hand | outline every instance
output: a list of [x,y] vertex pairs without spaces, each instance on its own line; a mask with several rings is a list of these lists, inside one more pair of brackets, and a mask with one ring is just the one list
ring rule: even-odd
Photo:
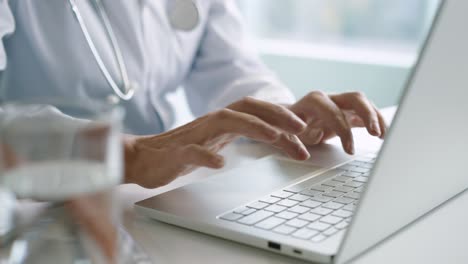
[[112,220],[111,206],[106,193],[101,193],[77,197],[71,200],[66,203],[66,208],[68,211],[78,223],[96,243],[101,250],[108,263],[116,263],[118,244],[117,228]]
[[246,98],[232,104],[226,108],[209,114],[172,131],[154,136],[129,136],[124,140],[125,158],[125,177],[127,183],[135,183],[147,188],[154,188],[165,185],[179,176],[185,175],[198,167],[219,168],[223,167],[224,163],[223,157],[217,154],[224,146],[241,136],[274,145],[293,158],[301,160],[307,159],[309,155],[305,147],[296,135],[302,133],[306,127],[305,123],[292,112],[285,107],[250,98]]
[[343,147],[348,154],[354,154],[354,142],[351,127],[366,127],[368,132],[372,135],[383,139],[385,137],[387,128],[384,118],[379,111],[362,93],[356,92],[346,93],[334,95],[328,95],[322,92],[316,91],[310,93],[289,108],[308,124],[307,129],[299,137],[304,144],[309,146],[321,143],[337,135],[340,137]]

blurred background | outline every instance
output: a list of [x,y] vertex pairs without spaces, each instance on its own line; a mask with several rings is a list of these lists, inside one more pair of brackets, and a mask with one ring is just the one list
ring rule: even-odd
[[314,88],[328,92],[343,92],[351,90],[364,91],[380,108],[397,104],[411,69],[415,63],[423,40],[431,25],[439,0],[237,0],[245,19],[245,24],[263,60],[294,93],[298,98]]

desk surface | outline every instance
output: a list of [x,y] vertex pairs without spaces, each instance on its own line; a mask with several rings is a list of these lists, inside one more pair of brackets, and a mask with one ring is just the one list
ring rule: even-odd
[[[189,183],[197,181],[219,172],[207,169],[200,169],[187,176],[180,178],[167,186],[153,190],[145,189],[135,185],[123,185],[118,187],[118,196],[124,208],[125,216],[125,226],[134,238],[156,263],[256,263],[260,264],[301,263],[305,262],[273,253],[173,226],[150,219],[134,212],[133,203]],[[468,244],[468,218],[468,195],[466,191],[426,216],[375,247],[356,259],[353,263],[377,263],[381,264],[390,263],[468,263],[468,252],[465,248]],[[238,166],[243,163],[251,162],[272,153],[273,149],[262,144],[246,142],[239,142],[228,147],[222,153],[227,159],[225,170]],[[354,133],[357,147],[371,149],[378,148],[381,144],[380,140],[369,137],[363,129],[355,129]],[[393,115],[395,109],[386,109],[383,114],[390,119]],[[339,144],[338,140],[332,140],[331,144]]]
[[[154,190],[149,190],[133,185],[120,186],[118,190],[124,206],[127,219],[126,226],[135,239],[157,263],[293,263],[307,263],[302,261],[221,239],[162,223],[137,214],[133,210],[133,203],[166,191],[205,178],[218,172],[206,169],[201,169],[193,173],[177,180],[171,184],[162,188]],[[380,244],[356,259],[354,263],[445,263],[468,263],[468,252],[465,248],[468,244],[468,218],[468,193],[465,192]],[[228,147],[223,153],[227,159],[226,169],[230,169],[243,163],[250,162],[272,153],[272,149],[261,144],[242,142]],[[356,145],[361,148],[373,149],[378,148],[381,144],[380,140],[369,137],[363,129],[354,129]],[[384,113],[389,120],[393,115],[395,109],[384,109]],[[331,144],[339,144],[338,140],[332,140]]]

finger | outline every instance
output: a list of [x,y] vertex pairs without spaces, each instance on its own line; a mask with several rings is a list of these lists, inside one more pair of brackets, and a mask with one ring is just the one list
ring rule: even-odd
[[341,109],[354,110],[357,114],[364,122],[369,133],[374,136],[380,136],[382,132],[380,128],[378,115],[376,110],[366,97],[362,93],[357,92],[347,93],[336,95],[329,96]]
[[112,264],[117,248],[117,234],[114,226],[106,210],[102,210],[99,205],[99,202],[89,197],[74,199],[67,203],[67,207],[82,226],[92,238],[96,240],[96,241],[103,251],[104,254]]
[[346,111],[342,111],[345,113],[346,119],[348,123],[351,127],[355,128],[355,127],[359,128],[366,127],[366,125],[362,119],[356,114],[355,115],[354,111],[344,110]]
[[275,128],[259,118],[255,116],[227,109],[216,112],[211,119],[206,119],[206,126],[198,131],[199,135],[206,141],[223,136],[230,135],[244,136],[259,141],[269,143],[275,142],[281,134],[281,131]]
[[377,113],[378,118],[381,131],[380,139],[384,139],[387,133],[387,129],[388,130],[386,122],[383,116],[379,110],[374,106],[375,109]]
[[183,162],[197,166],[206,167],[216,169],[222,168],[224,165],[224,159],[222,156],[208,150],[198,145],[193,144],[185,147],[182,151],[183,152],[180,157],[183,157]]
[[273,146],[284,151],[287,155],[293,159],[300,160],[307,160],[310,156],[310,155],[303,143],[302,143],[296,135],[288,134],[284,133],[279,137],[278,141],[273,144]]
[[311,128],[306,130],[306,132],[300,135],[299,138],[306,146],[313,146],[318,144],[322,142],[324,135],[324,130],[321,128],[317,127],[313,127]]
[[291,111],[285,107],[277,104],[273,104],[265,101],[259,100],[251,97],[247,97],[231,105],[227,108],[240,112],[242,112],[259,117],[261,119],[269,124],[274,126],[278,128],[287,133],[298,134],[304,131],[306,127],[306,123]]
[[312,92],[292,107],[293,112],[308,116],[317,116],[323,121],[325,125],[334,131],[340,137],[343,147],[347,153],[354,154],[354,142],[351,129],[345,118],[344,114],[332,100],[327,95],[322,92]]
[[8,145],[0,143],[0,163],[8,169],[11,168],[18,166],[18,165],[20,162],[17,156],[14,152]]

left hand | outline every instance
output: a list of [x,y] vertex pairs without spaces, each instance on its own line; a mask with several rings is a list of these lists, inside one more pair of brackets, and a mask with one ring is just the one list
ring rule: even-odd
[[366,127],[367,131],[372,135],[382,139],[386,136],[387,127],[384,118],[377,108],[360,92],[354,92],[332,95],[328,95],[319,91],[315,91],[310,93],[288,108],[292,111],[307,123],[307,129],[303,133],[299,135],[299,139],[307,146],[315,145],[323,142],[337,135],[340,137],[344,150],[349,154],[354,154],[354,143],[351,128],[356,127]]

